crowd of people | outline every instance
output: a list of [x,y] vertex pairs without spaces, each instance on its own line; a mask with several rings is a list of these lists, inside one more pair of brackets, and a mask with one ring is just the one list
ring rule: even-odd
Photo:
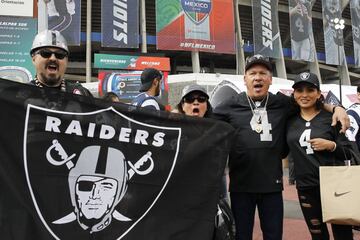
[[[347,136],[360,147],[360,104],[355,104],[346,111],[343,107],[324,104],[317,76],[305,71],[296,77],[293,86],[294,92],[291,98],[281,93],[273,94],[268,91],[272,81],[272,65],[268,58],[261,55],[254,55],[246,59],[244,81],[247,90],[228,99],[213,109],[209,101],[209,95],[203,87],[195,84],[185,86],[175,110],[177,113],[200,118],[211,118],[227,122],[234,127],[236,137],[228,158],[230,200],[236,228],[236,239],[252,239],[256,207],[257,208],[264,240],[282,240],[284,215],[282,161],[290,151],[294,162],[295,180],[301,208],[312,239],[329,239],[329,233],[325,224],[322,220],[318,170],[320,166],[329,165],[341,158],[340,155],[349,148],[349,142],[344,133],[348,127]],[[58,31],[47,30],[36,35],[30,52],[37,73],[31,84],[44,88],[51,88],[76,94],[91,96],[90,92],[79,84],[66,81],[64,75],[67,67],[69,52],[66,41]],[[132,105],[147,108],[157,111],[164,109],[156,98],[159,94],[163,74],[152,67],[144,70],[141,76],[140,94],[133,100]],[[332,225],[334,240],[353,239],[351,226]],[[108,93],[102,98],[107,101],[116,102],[120,101],[116,94]],[[358,87],[358,95],[360,101],[360,87]],[[338,161],[338,165],[344,164]]]

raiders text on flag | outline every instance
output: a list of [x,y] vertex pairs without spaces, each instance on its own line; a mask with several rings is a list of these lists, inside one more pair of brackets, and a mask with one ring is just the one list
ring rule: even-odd
[[101,239],[151,239],[201,239],[208,240],[212,238],[217,203],[220,191],[221,180],[231,139],[232,128],[228,124],[212,120],[185,117],[181,115],[150,111],[123,104],[111,104],[98,99],[94,99],[7,81],[0,80],[0,106],[7,114],[0,117],[1,134],[0,139],[0,188],[2,193],[0,197],[0,239],[28,239],[32,240],[59,239],[73,240]]

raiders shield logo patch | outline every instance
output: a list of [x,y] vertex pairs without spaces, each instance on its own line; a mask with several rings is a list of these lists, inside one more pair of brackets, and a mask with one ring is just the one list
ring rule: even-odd
[[38,107],[28,104],[24,134],[24,163],[27,182],[37,214],[48,231],[56,239],[91,239],[99,236],[103,239],[121,239],[131,231],[136,231],[136,225],[144,219],[155,205],[165,189],[175,167],[178,153],[181,134],[181,129],[163,126],[159,126],[133,120],[111,108],[88,113],[78,113],[59,111]]

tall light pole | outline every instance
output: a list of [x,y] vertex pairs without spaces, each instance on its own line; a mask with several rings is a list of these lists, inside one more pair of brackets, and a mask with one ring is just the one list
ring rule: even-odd
[[[336,35],[338,39],[337,45],[338,47],[338,57],[339,75],[339,84],[340,102],[342,105],[342,79],[341,72],[342,74],[341,68],[342,64],[340,52],[340,46],[341,42],[339,42],[344,40],[342,39],[341,41],[340,36],[340,35],[345,27],[345,19],[335,18],[330,20],[335,24],[334,26],[336,31]],[[346,54],[342,54],[344,55]],[[342,56],[344,57],[346,56]]]

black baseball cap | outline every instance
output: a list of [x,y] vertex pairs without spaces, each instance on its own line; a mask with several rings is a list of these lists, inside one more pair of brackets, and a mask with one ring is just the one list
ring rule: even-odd
[[139,91],[142,92],[144,92],[150,89],[151,86],[154,79],[162,79],[162,75],[160,71],[154,68],[145,68],[142,73],[141,76],[141,86]]
[[249,68],[255,64],[259,64],[263,65],[270,71],[272,71],[272,66],[270,61],[269,58],[259,54],[258,54],[251,56],[246,59],[245,67],[245,71],[247,71]]
[[201,86],[196,84],[191,84],[193,85],[188,85],[183,88],[182,93],[181,99],[182,99],[187,95],[193,92],[200,92],[206,96],[208,99],[209,97],[205,89]]
[[291,87],[295,89],[298,84],[303,83],[307,83],[313,86],[319,90],[320,89],[320,85],[319,80],[316,74],[315,74],[308,72],[302,72],[295,77],[293,86]]

